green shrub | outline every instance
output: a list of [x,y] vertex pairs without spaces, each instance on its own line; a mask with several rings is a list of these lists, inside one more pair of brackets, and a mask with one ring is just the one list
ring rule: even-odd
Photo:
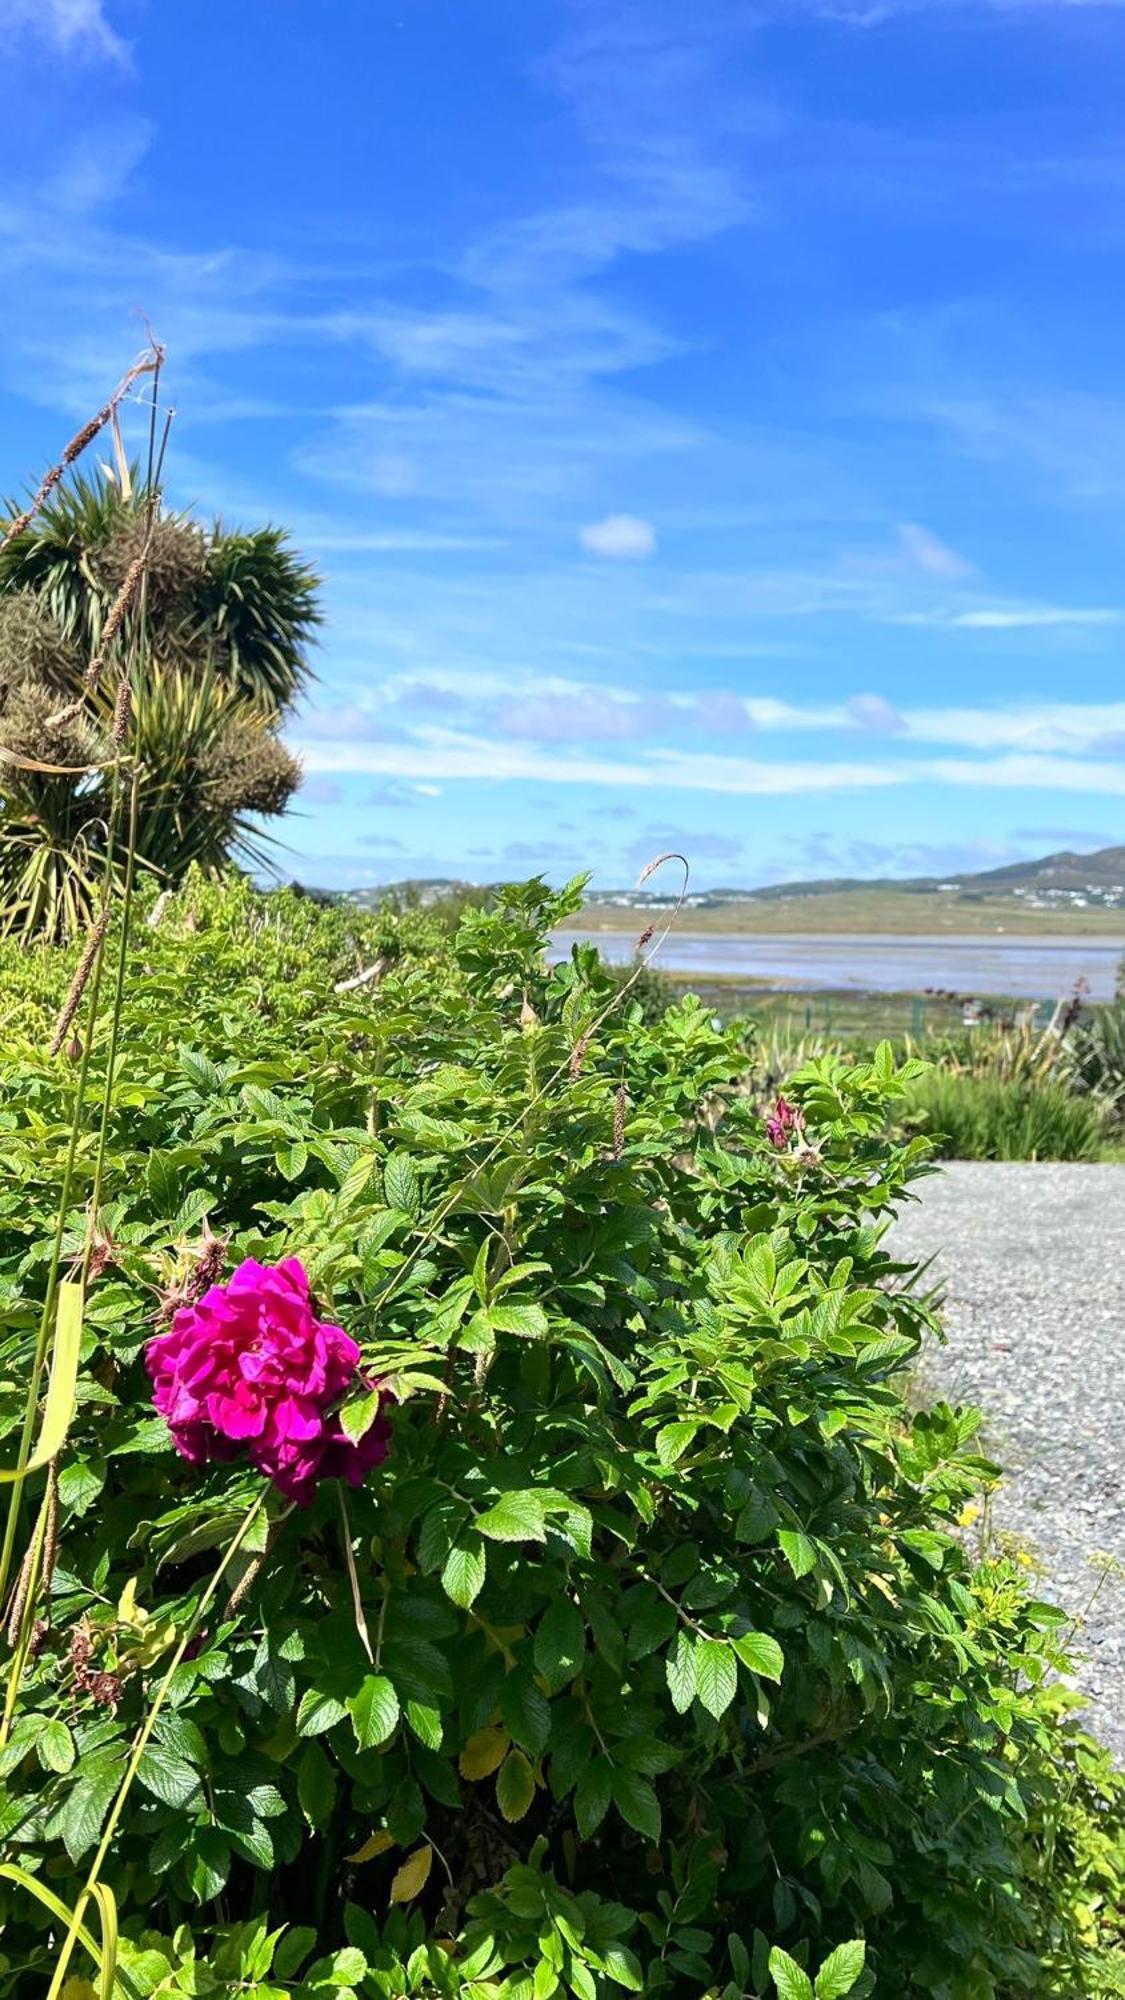
[[[613,987],[588,951],[546,973],[541,938],[576,900],[530,885],[466,916],[447,946],[423,923],[208,887],[136,933],[86,1310],[79,1401],[60,1469],[58,1551],[0,1763],[0,1995],[41,1994],[58,1959],[61,1926],[35,1890],[76,1906],[137,1732],[175,1666],[101,1870],[121,1916],[118,1994],[464,1995],[464,2000],[597,2000],[622,1992],[797,1996],[898,1996],[1109,1995],[1120,1931],[1122,1781],[1066,1717],[1059,1612],[1029,1599],[1018,1564],[972,1558],[957,1535],[958,1514],[992,1471],[974,1452],[976,1415],[943,1407],[910,1417],[894,1385],[927,1323],[881,1228],[926,1162],[927,1142],[885,1136],[905,1084],[884,1049],[872,1063],[810,1062],[789,1085],[805,1127],[775,1151],[743,1086],[744,1045],[689,1000],[646,1022],[628,1002],[598,1026]],[[242,1464],[186,1465],[153,1412],[141,1354],[159,1304],[197,1269],[205,1220],[236,1260],[300,1255],[326,1316],[346,1326],[395,1395],[390,1456],[345,1503],[327,1482],[307,1510],[288,1507]],[[0,1417],[12,1462],[80,1066],[43,1058],[41,1023],[65,981],[65,962],[0,956],[0,1118],[8,1176],[0,1203]],[[84,1127],[63,1249],[79,1253],[96,1157]],[[92,1127],[108,1048],[102,1025],[87,1078]],[[339,978],[380,955],[379,982],[337,993]],[[248,1518],[254,1523],[215,1590],[216,1566]]]
[[1089,1093],[1105,1108],[1108,1118],[1119,1131],[1125,1119],[1125,995],[1120,995],[1113,1003],[1095,1009],[1075,1027],[1066,1043],[1064,1057],[1067,1075],[1074,1089]]
[[930,1134],[939,1158],[1010,1161],[1056,1160],[1087,1161],[1099,1159],[1105,1145],[1106,1123],[1102,1107],[1090,1098],[1076,1095],[1062,1083],[1029,1078],[951,1073],[936,1067],[909,1087],[907,1125]]

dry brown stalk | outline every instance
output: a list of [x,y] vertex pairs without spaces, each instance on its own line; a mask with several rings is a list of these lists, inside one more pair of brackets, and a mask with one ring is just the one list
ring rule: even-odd
[[49,1054],[54,1057],[62,1046],[79,1006],[109,925],[110,908],[107,900],[91,930],[56,1024],[49,1047]]
[[26,510],[11,521],[0,538],[0,549],[24,532],[66,472],[114,415],[119,405],[135,381],[143,375],[155,372],[162,364],[165,352],[158,342],[153,342],[126,373],[106,403],[71,439],[65,448],[61,458],[45,475]]
[[618,1162],[621,1158],[624,1150],[625,1128],[628,1096],[625,1084],[620,1084],[615,1095],[615,1103],[613,1133],[613,1159]]
[[128,679],[122,678],[115,701],[111,732],[111,740],[115,748],[119,751],[123,750],[126,744],[131,714],[131,689]]
[[[83,713],[84,698],[96,689],[109,651],[143,577],[151,544],[152,528],[151,523],[140,553],[131,564],[107,616],[98,649],[84,672],[81,694],[48,719],[53,727],[70,722]],[[117,727],[118,714],[115,706],[114,731]]]

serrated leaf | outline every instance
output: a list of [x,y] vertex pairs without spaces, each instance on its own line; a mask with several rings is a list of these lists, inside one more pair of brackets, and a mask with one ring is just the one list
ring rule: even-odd
[[41,1767],[56,1773],[65,1774],[73,1767],[76,1756],[76,1746],[70,1730],[63,1721],[56,1719],[44,1721],[39,1728],[35,1741],[36,1754]]
[[788,1529],[780,1529],[777,1535],[777,1541],[789,1564],[795,1578],[800,1579],[814,1568],[817,1560],[815,1548],[809,1538],[802,1532]]
[[427,1749],[435,1751],[441,1747],[443,1732],[440,1710],[430,1704],[409,1699],[406,1704],[405,1713],[407,1723],[412,1732]]
[[696,1643],[694,1650],[697,1694],[702,1706],[716,1719],[720,1719],[733,1700],[737,1691],[737,1665],[730,1647],[724,1642],[701,1638]]
[[466,1610],[471,1607],[485,1582],[487,1570],[487,1558],[485,1548],[477,1541],[472,1543],[458,1544],[450,1552],[442,1569],[441,1580],[443,1588],[453,1603]]
[[638,1992],[643,1991],[645,1981],[642,1966],[636,1955],[626,1947],[618,1943],[611,1943],[601,1954],[606,1977],[629,1991]]
[[548,1317],[542,1307],[535,1303],[506,1301],[489,1308],[488,1317],[492,1328],[496,1331],[509,1333],[526,1339],[539,1340],[544,1338],[549,1331]]
[[780,2000],[814,2000],[814,1989],[807,1975],[781,1947],[774,1947],[769,1954],[769,1970]]
[[501,1687],[499,1701],[501,1717],[514,1741],[534,1756],[541,1755],[547,1744],[551,1727],[550,1705],[528,1668],[520,1667],[509,1673]]
[[730,1643],[741,1662],[760,1677],[780,1682],[784,1668],[784,1656],[781,1646],[769,1635],[758,1633],[749,1633],[732,1638]]
[[378,1416],[383,1398],[380,1391],[375,1388],[367,1394],[342,1405],[339,1414],[341,1427],[345,1435],[355,1443],[365,1436]]
[[306,1690],[297,1709],[296,1724],[298,1734],[303,1737],[311,1737],[323,1733],[343,1719],[347,1712],[346,1705],[333,1695],[314,1687]]
[[67,1798],[59,1823],[59,1830],[70,1859],[76,1863],[95,1842],[120,1782],[121,1766],[115,1765],[79,1779]]
[[611,1803],[612,1791],[612,1767],[607,1757],[600,1755],[593,1758],[580,1772],[575,1791],[575,1817],[580,1835],[584,1838],[591,1837],[603,1820]]
[[657,1434],[655,1444],[657,1458],[663,1468],[668,1469],[675,1465],[692,1442],[699,1428],[698,1420],[682,1420],[665,1425]]
[[497,1805],[505,1820],[513,1824],[523,1818],[531,1806],[535,1792],[535,1779],[531,1765],[522,1751],[513,1749],[506,1757],[498,1772],[496,1787]]
[[676,1644],[666,1657],[666,1678],[673,1706],[682,1715],[690,1708],[697,1692],[696,1667],[692,1642],[688,1634],[681,1630],[677,1637]]
[[391,1682],[385,1675],[370,1675],[365,1677],[355,1695],[348,1699],[347,1708],[351,1715],[357,1744],[360,1750],[377,1748],[390,1738],[398,1724],[400,1713],[399,1699]]
[[394,1904],[410,1902],[422,1891],[429,1877],[433,1860],[433,1848],[425,1843],[406,1859],[393,1878],[390,1891],[390,1902]]
[[815,2000],[843,2000],[843,1996],[851,1992],[864,1970],[866,1950],[864,1940],[851,1940],[840,1945],[823,1961],[815,1981]]
[[581,1670],[585,1659],[585,1624],[580,1611],[568,1597],[560,1596],[553,1601],[541,1618],[535,1632],[533,1651],[535,1668],[544,1678],[553,1692],[567,1686]]
[[417,1221],[421,1208],[421,1198],[417,1174],[410,1156],[403,1153],[395,1153],[388,1158],[384,1168],[384,1193],[388,1205],[403,1212],[413,1221]]
[[653,1842],[659,1841],[661,1829],[661,1811],[654,1788],[646,1779],[618,1765],[613,1769],[611,1784],[613,1802],[622,1818],[632,1827]]
[[164,1803],[176,1807],[184,1807],[201,1793],[199,1774],[194,1767],[172,1750],[157,1742],[151,1740],[141,1756],[137,1769],[137,1781]]
[[478,1731],[468,1739],[458,1759],[458,1767],[463,1777],[470,1781],[478,1781],[489,1776],[500,1767],[510,1747],[510,1740],[505,1730],[490,1727]]
[[529,1540],[540,1542],[546,1539],[545,1511],[542,1499],[534,1491],[517,1491],[503,1494],[494,1505],[476,1518],[475,1525],[479,1533],[493,1540],[508,1542]]

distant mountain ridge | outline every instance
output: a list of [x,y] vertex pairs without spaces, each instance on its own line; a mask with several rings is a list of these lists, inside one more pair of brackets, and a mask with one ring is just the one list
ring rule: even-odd
[[808,882],[772,882],[763,888],[735,888],[711,891],[712,896],[837,896],[853,889],[893,888],[929,894],[947,887],[957,890],[1014,890],[1018,888],[1125,888],[1125,846],[1098,849],[1094,854],[1075,854],[1065,847],[1055,854],[1045,854],[1033,862],[1005,862],[1004,868],[982,868],[961,874],[934,874],[930,876],[822,876]]
[[[1083,898],[1125,908],[1125,843],[1085,854],[1063,849],[1033,860],[1016,862],[986,870],[908,877],[834,877],[793,880],[753,887],[724,886],[688,893],[687,906],[697,909],[713,909],[734,904],[767,904],[805,898],[823,898],[882,892],[898,896],[947,896],[975,902],[1010,898],[1045,908],[1060,898]],[[453,878],[418,878],[342,893],[344,899],[370,907],[390,901],[424,907],[436,901],[480,898],[482,889]],[[670,899],[667,891],[622,889],[587,890],[586,907],[656,904],[666,907]]]

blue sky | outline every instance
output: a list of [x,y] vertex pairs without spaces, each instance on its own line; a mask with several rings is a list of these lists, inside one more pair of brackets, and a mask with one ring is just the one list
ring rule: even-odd
[[0,428],[9,490],[38,470],[141,345],[143,309],[170,351],[166,387],[176,406],[169,497],[242,522],[283,521],[324,571],[326,616],[314,696],[291,726],[307,780],[285,827],[281,872],[344,885],[436,873],[486,880],[541,870],[621,884],[662,847],[684,847],[699,885],[815,874],[945,870],[1125,840],[1125,201],[1125,6],[1106,0],[447,0],[177,0],[0,0],[4,116],[0,144]]

